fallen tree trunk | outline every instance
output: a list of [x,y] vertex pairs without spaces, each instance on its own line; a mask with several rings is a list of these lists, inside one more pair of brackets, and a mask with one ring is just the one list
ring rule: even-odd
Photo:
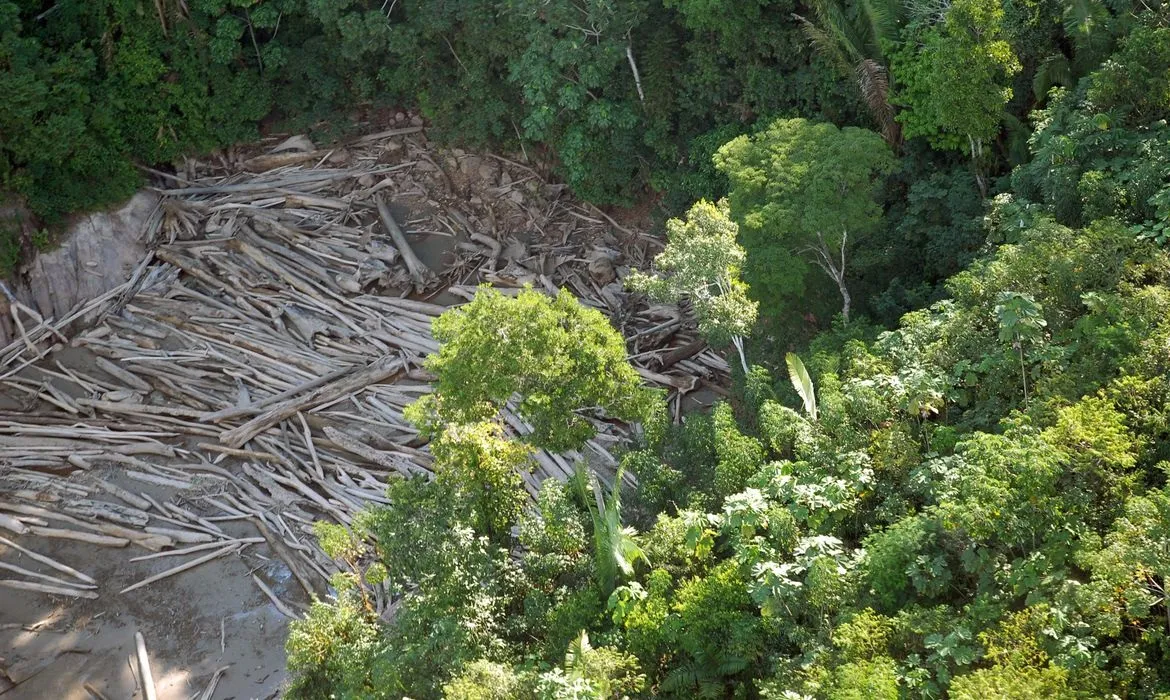
[[429,269],[414,253],[403,232],[394,219],[384,198],[379,194],[374,197],[380,217],[385,227],[398,248],[417,291],[423,290],[426,286],[427,278],[431,273]]
[[239,427],[223,432],[220,437],[222,443],[230,447],[238,448],[266,429],[300,412],[345,396],[363,389],[372,384],[384,382],[403,371],[403,362],[396,357],[385,357],[360,370],[317,389],[303,396],[287,400],[278,404]]

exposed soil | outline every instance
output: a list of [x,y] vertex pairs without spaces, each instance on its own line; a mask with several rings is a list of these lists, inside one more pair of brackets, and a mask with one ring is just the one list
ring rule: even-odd
[[[130,564],[128,558],[144,554],[139,550],[98,550],[90,544],[40,540],[23,543],[60,561],[82,566],[98,583],[98,600],[78,600],[30,592],[5,590],[0,605],[0,646],[9,674],[17,674],[22,682],[1,696],[7,698],[89,700],[86,683],[108,698],[141,698],[135,658],[135,631],[144,633],[159,700],[185,700],[202,692],[218,667],[231,665],[218,684],[214,697],[221,700],[275,697],[285,679],[283,647],[288,621],[252,583],[248,573],[257,572],[279,594],[295,600],[297,591],[288,590],[289,570],[253,551],[212,561],[190,571],[121,596],[118,590],[177,564],[178,558],[171,557]],[[31,567],[19,557],[6,556],[4,560]]]

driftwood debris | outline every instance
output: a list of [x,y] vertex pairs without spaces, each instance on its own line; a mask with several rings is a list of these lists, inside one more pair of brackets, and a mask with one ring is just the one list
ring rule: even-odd
[[415,254],[406,238],[404,233],[395,220],[384,197],[379,193],[375,198],[377,209],[382,222],[394,242],[408,269],[409,274],[416,290],[421,291],[426,288],[430,271],[427,267]]
[[[339,566],[319,548],[311,524],[321,518],[349,524],[363,507],[385,503],[389,480],[431,473],[430,451],[402,411],[430,389],[423,359],[439,347],[432,333],[433,320],[489,282],[511,295],[526,283],[546,292],[564,288],[608,317],[627,340],[628,357],[648,383],[666,390],[676,413],[685,395],[729,385],[729,368],[677,306],[658,305],[625,291],[620,281],[631,267],[646,266],[656,241],[598,210],[574,202],[537,170],[505,158],[436,149],[418,127],[370,134],[331,154],[301,138],[279,139],[233,160],[192,161],[160,191],[164,202],[144,233],[153,248],[126,284],[57,318],[39,318],[18,309],[22,334],[0,350],[0,392],[16,408],[0,411],[0,532],[0,569],[23,590],[50,594],[53,587],[87,597],[107,592],[86,574],[36,551],[45,537],[70,538],[62,552],[103,545],[101,555],[124,561],[133,574],[116,585],[126,597],[236,551],[285,564],[302,589],[271,596],[295,615],[300,603],[327,594],[328,579]],[[595,419],[598,435],[581,454],[535,453],[535,471],[521,475],[533,495],[545,478],[567,479],[583,459],[611,484],[617,460],[608,451],[631,436],[633,426]],[[520,417],[505,411],[504,426],[518,436],[531,430]],[[240,538],[228,525],[254,523],[260,536]],[[389,589],[373,590],[380,611],[394,609]],[[157,574],[158,559],[181,556],[180,563]]]
[[140,631],[135,633],[136,656],[138,661],[139,677],[144,700],[157,700],[157,691],[154,680],[148,653],[146,647],[144,637]]

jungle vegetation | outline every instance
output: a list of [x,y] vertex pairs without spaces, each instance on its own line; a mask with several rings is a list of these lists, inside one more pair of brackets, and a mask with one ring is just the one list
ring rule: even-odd
[[[604,205],[660,197],[667,243],[653,268],[626,278],[632,292],[690,301],[702,334],[727,351],[736,375],[730,398],[675,424],[626,362],[623,340],[604,318],[566,294],[502,296],[487,290],[437,321],[436,393],[410,410],[435,459],[435,478],[394,481],[387,506],[369,509],[352,529],[320,523],[321,544],[343,564],[333,595],[292,626],[288,646],[292,698],[522,698],[723,697],[799,700],[1170,698],[1170,7],[1152,0],[201,0],[0,1],[0,186],[45,220],[121,199],[141,183],[139,168],[254,137],[262,120],[322,127],[388,104],[417,107],[440,137],[466,144],[526,148],[552,163],[579,196]],[[546,482],[533,503],[520,480],[534,448],[573,449],[592,436],[589,415],[639,426],[620,461],[636,487],[581,471],[571,483]],[[509,400],[536,430],[524,443],[507,437],[497,413]],[[364,589],[385,581],[399,600],[389,622],[371,613]]]

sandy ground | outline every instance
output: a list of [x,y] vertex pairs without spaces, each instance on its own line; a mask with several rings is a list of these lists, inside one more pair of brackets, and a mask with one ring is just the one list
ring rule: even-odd
[[[217,667],[229,666],[212,696],[218,700],[276,697],[285,678],[283,648],[288,621],[255,586],[249,574],[255,572],[285,601],[305,601],[283,564],[268,560],[256,546],[120,596],[118,591],[150,575],[177,565],[183,557],[167,557],[138,562],[129,559],[148,553],[134,547],[116,551],[82,543],[9,536],[20,545],[77,567],[98,581],[98,600],[82,600],[4,589],[0,596],[0,653],[10,675],[23,682],[0,695],[6,700],[45,698],[89,700],[86,683],[107,698],[142,698],[136,669],[134,632],[141,631],[146,639],[159,700],[185,700],[203,692]],[[12,553],[4,559],[28,568],[45,568]],[[255,536],[248,525],[233,528],[239,536]]]

